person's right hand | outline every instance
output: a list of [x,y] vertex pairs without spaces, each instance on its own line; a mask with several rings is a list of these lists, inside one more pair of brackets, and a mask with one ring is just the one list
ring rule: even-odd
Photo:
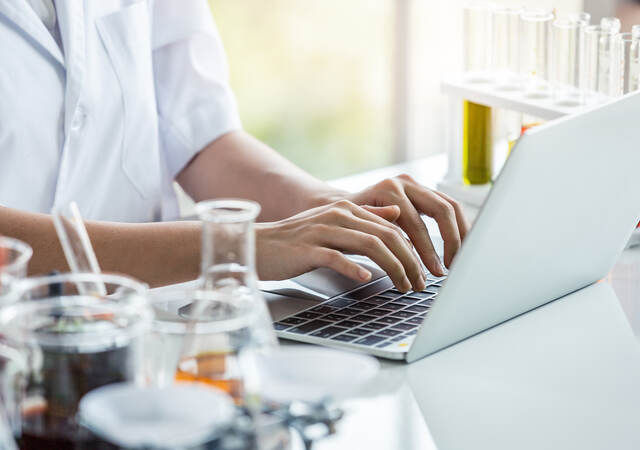
[[257,272],[262,280],[278,280],[290,278],[320,267],[328,267],[350,278],[364,282],[371,279],[371,273],[347,257],[343,253],[364,255],[370,258],[386,272],[399,290],[405,292],[411,289],[418,291],[424,289],[426,277],[418,257],[411,244],[404,236],[401,229],[393,223],[400,216],[400,208],[396,206],[375,207],[359,206],[345,200],[305,211],[289,218],[276,222],[256,224]]

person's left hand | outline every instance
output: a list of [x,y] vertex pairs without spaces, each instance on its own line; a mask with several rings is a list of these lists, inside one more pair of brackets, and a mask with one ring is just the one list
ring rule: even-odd
[[409,237],[428,270],[436,276],[443,276],[445,271],[435,250],[426,227],[420,216],[422,214],[432,217],[437,223],[444,241],[444,264],[449,267],[453,259],[468,231],[470,226],[459,203],[442,193],[427,188],[421,185],[408,175],[404,174],[396,177],[384,180],[360,192],[346,195],[347,199],[359,205],[382,206],[397,205],[400,209],[400,215],[396,222]]

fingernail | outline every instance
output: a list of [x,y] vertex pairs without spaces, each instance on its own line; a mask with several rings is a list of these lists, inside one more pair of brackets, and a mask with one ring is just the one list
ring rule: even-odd
[[405,292],[410,291],[412,287],[412,285],[408,278],[405,277],[403,281],[403,287]]
[[363,268],[359,268],[358,271],[358,276],[364,281],[368,281],[372,276],[371,272]]

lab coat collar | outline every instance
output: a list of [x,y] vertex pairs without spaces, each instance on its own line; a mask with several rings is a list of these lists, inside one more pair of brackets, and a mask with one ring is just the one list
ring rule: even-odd
[[[53,37],[41,20],[26,1],[22,0],[2,0],[0,3],[0,12],[24,31],[39,45],[45,50],[59,63],[63,66],[65,65],[64,58],[61,50]],[[81,2],[72,1],[70,2],[59,2],[62,3],[83,3]]]

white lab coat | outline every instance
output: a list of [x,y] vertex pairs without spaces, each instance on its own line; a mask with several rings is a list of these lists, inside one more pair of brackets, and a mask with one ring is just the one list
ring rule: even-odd
[[48,212],[55,206],[77,201],[84,216],[89,219],[137,222],[176,218],[178,213],[176,197],[171,187],[172,180],[197,152],[221,135],[240,127],[236,104],[229,86],[224,51],[205,0],[57,0],[56,5],[64,52],[25,0],[0,0],[0,205],[31,211]]

